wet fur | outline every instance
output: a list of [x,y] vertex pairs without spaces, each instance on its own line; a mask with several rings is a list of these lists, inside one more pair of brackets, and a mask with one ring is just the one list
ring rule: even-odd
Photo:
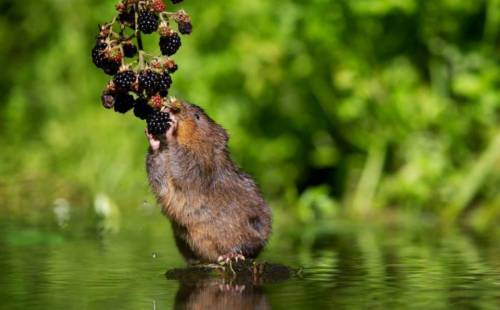
[[[256,257],[264,246],[271,232],[271,212],[252,178],[238,169],[231,160],[227,147],[228,136],[224,129],[213,121],[197,106],[181,103],[177,114],[178,126],[175,142],[167,144],[162,142],[159,150],[153,151],[150,147],[146,162],[150,185],[165,215],[170,219],[178,248],[187,261],[215,262],[219,256],[231,253],[240,253],[247,257]],[[201,116],[199,121],[195,115]]]

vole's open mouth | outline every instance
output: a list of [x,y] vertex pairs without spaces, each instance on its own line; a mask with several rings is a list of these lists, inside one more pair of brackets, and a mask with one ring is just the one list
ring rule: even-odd
[[163,110],[165,112],[169,114],[169,118],[172,118],[176,113],[176,111],[170,107],[167,107],[167,108]]

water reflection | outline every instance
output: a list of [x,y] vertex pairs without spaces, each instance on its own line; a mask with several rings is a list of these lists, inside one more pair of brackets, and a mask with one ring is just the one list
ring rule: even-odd
[[271,305],[262,286],[250,283],[242,284],[238,284],[226,281],[222,279],[213,278],[211,279],[201,279],[196,282],[180,282],[180,286],[175,298],[175,309],[271,309]]
[[178,281],[180,285],[175,300],[175,305],[177,309],[270,309],[271,307],[267,297],[263,286],[267,284],[278,283],[289,280],[290,278],[299,276],[297,271],[287,266],[279,264],[245,261],[231,266],[231,269],[218,266],[207,267],[203,266],[173,269],[166,272],[166,278]]

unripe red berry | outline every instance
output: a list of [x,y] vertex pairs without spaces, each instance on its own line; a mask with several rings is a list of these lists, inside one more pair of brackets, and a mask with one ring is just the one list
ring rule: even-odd
[[107,51],[107,58],[114,62],[121,62],[121,61],[123,58],[123,56],[121,48],[117,46]]
[[166,10],[166,6],[163,0],[153,0],[151,7],[155,12],[160,13]]
[[163,107],[163,100],[161,96],[157,94],[157,95],[152,96],[149,100],[149,104],[156,109],[161,109],[159,108]]

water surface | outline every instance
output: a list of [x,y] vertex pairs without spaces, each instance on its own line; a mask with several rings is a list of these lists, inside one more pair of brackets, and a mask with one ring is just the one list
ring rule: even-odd
[[491,240],[479,239],[461,232],[447,233],[426,229],[360,228],[356,225],[342,224],[343,229],[325,229],[298,227],[289,235],[278,228],[261,260],[303,268],[302,275],[283,282],[252,285],[238,285],[222,279],[202,279],[195,283],[183,283],[165,278],[166,270],[185,265],[175,248],[168,223],[156,212],[135,211],[118,219],[106,219],[81,215],[68,221],[44,220],[42,225],[12,217],[0,219],[0,304],[2,309],[160,309],[183,308],[266,309],[377,308],[438,309],[453,308],[500,309],[500,244]]

